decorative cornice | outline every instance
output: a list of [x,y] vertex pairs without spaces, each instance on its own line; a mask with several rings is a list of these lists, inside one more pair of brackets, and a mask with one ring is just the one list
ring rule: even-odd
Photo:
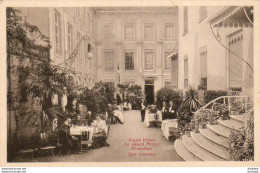
[[101,8],[96,8],[97,15],[98,14],[177,14],[177,7],[105,7]]

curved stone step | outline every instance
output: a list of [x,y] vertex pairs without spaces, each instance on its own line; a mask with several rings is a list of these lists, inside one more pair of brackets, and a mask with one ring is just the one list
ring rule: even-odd
[[176,151],[178,155],[186,161],[202,161],[194,155],[185,147],[183,143],[180,139],[176,139],[174,145]]
[[231,119],[240,123],[242,123],[242,126],[244,124],[245,120],[244,118],[246,117],[245,113],[244,115],[230,115],[230,117]]
[[219,145],[219,146],[226,147],[224,148],[229,149],[229,140],[227,138],[223,137],[222,137],[218,135],[212,131],[208,129],[199,129],[200,133],[206,138],[211,141]]
[[241,129],[242,127],[243,129],[243,124],[240,123],[236,121],[232,120],[217,120],[219,124],[231,130],[240,131]]
[[222,159],[210,153],[199,146],[192,138],[185,135],[183,136],[182,137],[182,141],[185,147],[193,154],[200,159],[204,161],[222,161],[225,159]]
[[218,135],[226,138],[229,139],[231,132],[231,130],[223,126],[219,125],[211,125],[207,124],[207,128]]
[[223,159],[228,160],[229,160],[229,154],[227,149],[216,144],[212,142],[206,138],[200,133],[191,132],[191,136],[194,141],[201,147],[211,153]]

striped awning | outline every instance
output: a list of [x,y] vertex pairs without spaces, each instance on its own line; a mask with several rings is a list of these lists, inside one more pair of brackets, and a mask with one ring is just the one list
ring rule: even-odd
[[253,26],[251,22],[253,21],[253,7],[237,6],[229,6],[224,8],[215,15],[208,20],[211,26],[216,27],[253,27]]

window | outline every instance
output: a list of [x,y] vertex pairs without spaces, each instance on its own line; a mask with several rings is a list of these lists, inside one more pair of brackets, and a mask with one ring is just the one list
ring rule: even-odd
[[150,23],[152,24],[145,24],[144,29],[144,38],[147,39],[154,38],[155,36],[155,31],[154,27],[155,29],[154,24]]
[[59,55],[61,55],[62,51],[61,50],[61,17],[60,15],[56,10],[54,16],[55,20],[54,18],[55,36],[55,53]]
[[175,36],[175,25],[172,23],[168,23],[166,24],[165,25],[165,38],[174,38]]
[[199,89],[203,90],[207,90],[207,49],[206,47],[202,47],[201,49],[200,47],[200,84]]
[[186,55],[184,58],[184,88],[188,88],[188,58]]
[[145,60],[144,64],[145,66],[145,70],[153,70],[154,68],[154,57],[155,53],[154,50],[145,50]]
[[125,24],[124,29],[124,38],[127,39],[133,39],[134,37],[134,25],[132,24]]
[[68,55],[69,57],[72,53],[73,45],[72,43],[73,37],[72,32],[73,34],[72,29],[72,25],[70,24],[68,24],[67,33],[67,38],[68,36],[67,41],[67,45]]
[[114,70],[114,50],[108,49],[106,50],[105,51],[105,70]]
[[77,30],[76,35],[76,47],[77,45],[78,46],[76,58],[77,59],[77,63],[80,64],[81,64],[81,58],[80,53],[81,55],[80,46],[81,48],[80,44],[79,47],[78,45],[80,41],[80,34]]
[[104,26],[104,38],[107,39],[113,39],[114,37],[114,26],[112,25],[108,25]]
[[183,30],[184,33],[182,34],[186,34],[188,31],[188,7],[184,7],[184,15],[183,13],[184,19],[184,32]]
[[125,51],[125,70],[134,70],[134,51],[132,50],[129,50]]
[[[229,88],[234,91],[242,91],[242,73],[243,71],[242,60],[238,58],[232,53],[229,51],[228,55],[229,73]],[[233,34],[229,37],[228,44],[228,48],[233,52],[240,57],[242,57],[243,53],[242,44],[243,46],[243,39],[242,30],[239,31]]]
[[200,6],[199,9],[199,21],[201,21],[207,17],[207,7],[205,6]]
[[168,56],[172,53],[173,53],[173,50],[167,50],[165,51],[164,66],[165,71],[166,70],[170,70],[171,68],[171,60]]
[[171,82],[167,81],[165,81],[165,87],[167,88],[171,88]]

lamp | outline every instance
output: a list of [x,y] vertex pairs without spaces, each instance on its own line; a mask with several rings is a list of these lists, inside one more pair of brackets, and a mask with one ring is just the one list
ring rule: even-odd
[[88,43],[88,56],[90,60],[93,56],[92,49],[92,48],[90,43]]

